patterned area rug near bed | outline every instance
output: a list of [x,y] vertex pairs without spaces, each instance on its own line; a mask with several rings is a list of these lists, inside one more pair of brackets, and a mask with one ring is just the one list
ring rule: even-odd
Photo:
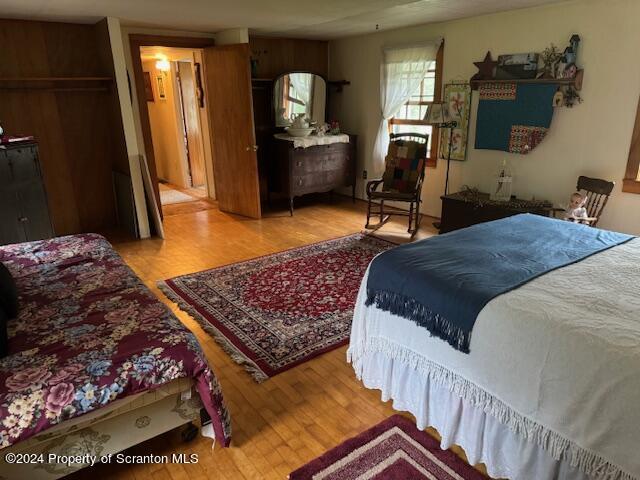
[[418,430],[410,420],[399,415],[394,415],[368,430],[346,441],[288,475],[290,480],[344,480],[349,479],[404,480],[408,479],[451,480],[485,480],[489,478],[470,466],[450,450],[441,450],[437,441],[425,432]]
[[369,262],[379,253],[396,245],[374,237],[357,234],[281,252],[192,274],[188,274],[158,283],[159,288],[183,310],[192,315],[216,340],[235,361],[240,364],[259,382],[300,364],[316,356],[345,344],[349,336],[354,305],[359,287]]

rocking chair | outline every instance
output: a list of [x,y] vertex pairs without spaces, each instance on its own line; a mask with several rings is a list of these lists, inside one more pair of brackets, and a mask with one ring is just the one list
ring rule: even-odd
[[[576,190],[580,192],[585,192],[587,199],[585,206],[588,216],[592,219],[584,222],[592,227],[596,226],[601,215],[615,186],[615,182],[583,176],[580,176],[577,181]],[[559,209],[554,209],[554,212],[563,212],[566,210],[561,208]]]
[[[421,218],[420,214],[421,190],[425,172],[428,140],[428,135],[412,133],[390,134],[391,140],[385,162],[385,171],[382,178],[369,181],[366,187],[368,202],[366,228],[376,230],[383,226],[389,219],[391,215],[408,216],[408,232],[413,237],[418,230]],[[385,210],[385,201],[409,202],[409,212],[396,208]],[[379,222],[371,227],[370,220],[372,215],[379,215]],[[374,201],[379,201],[379,210],[373,210]],[[382,183],[382,188],[379,192],[377,189]]]

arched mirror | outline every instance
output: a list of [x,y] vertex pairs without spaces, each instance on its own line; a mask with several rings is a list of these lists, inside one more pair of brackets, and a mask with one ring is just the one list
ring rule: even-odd
[[326,82],[321,76],[306,72],[292,72],[280,76],[276,79],[274,89],[274,102],[276,126],[281,127],[289,126],[296,115],[303,113],[313,122],[325,123],[326,89]]

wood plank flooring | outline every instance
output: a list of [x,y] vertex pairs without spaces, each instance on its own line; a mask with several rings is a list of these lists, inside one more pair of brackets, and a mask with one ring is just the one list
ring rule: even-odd
[[[346,439],[363,431],[396,412],[380,400],[380,392],[365,389],[356,379],[352,369],[345,359],[346,347],[341,347],[259,384],[255,383],[188,315],[178,310],[155,286],[156,281],[361,231],[365,220],[365,204],[336,196],[331,204],[324,199],[302,203],[291,218],[286,210],[267,212],[262,220],[253,220],[223,213],[214,209],[165,217],[166,240],[122,241],[112,239],[116,248],[130,266],[197,336],[220,382],[232,419],[233,436],[231,448],[223,449],[218,445],[212,450],[210,440],[200,437],[189,443],[182,443],[179,430],[174,430],[130,449],[132,454],[198,453],[198,464],[134,465],[103,465],[77,472],[72,478],[159,479],[285,479],[290,472]],[[381,237],[401,242],[408,241],[405,218],[397,217],[377,233]],[[429,217],[424,217],[417,239],[435,234]]]

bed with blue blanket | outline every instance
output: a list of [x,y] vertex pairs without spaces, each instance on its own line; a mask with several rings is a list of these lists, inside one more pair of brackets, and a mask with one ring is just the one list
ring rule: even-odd
[[632,236],[528,214],[482,224],[392,249],[377,256],[371,263],[361,285],[355,309],[348,356],[358,376],[368,388],[381,389],[383,401],[393,399],[394,409],[412,412],[420,428],[435,427],[442,436],[442,446],[462,445],[471,463],[485,463],[491,476],[514,479],[640,479],[640,324],[640,241]]

